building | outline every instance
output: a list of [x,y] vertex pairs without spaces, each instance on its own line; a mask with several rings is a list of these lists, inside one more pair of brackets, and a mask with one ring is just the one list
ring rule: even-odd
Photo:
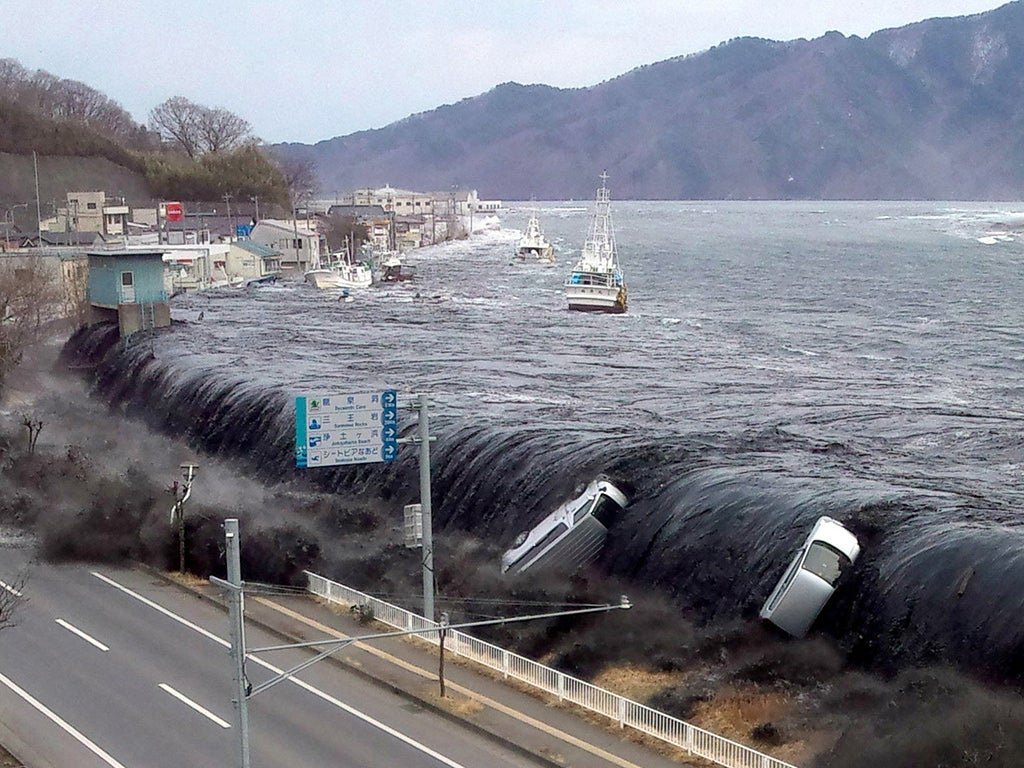
[[160,249],[92,249],[87,253],[88,267],[87,301],[89,306],[89,324],[113,321],[118,323],[121,336],[126,337],[137,331],[170,325],[170,311],[165,283],[164,251]]
[[352,195],[352,206],[367,206],[374,205],[379,206],[386,212],[392,212],[399,215],[410,215],[429,216],[434,214],[434,196],[430,193],[424,193],[392,188],[387,183],[384,187],[373,189],[363,189],[355,190]]
[[58,209],[55,221],[51,225],[51,230],[70,232],[90,232],[116,236],[125,234],[128,230],[128,221],[130,217],[130,209],[123,198],[107,200],[105,191],[90,191],[88,192],[68,192],[66,207]]
[[247,239],[243,239],[231,243],[226,262],[226,271],[229,281],[239,280],[245,283],[260,282],[274,279],[281,273],[280,252],[269,246]]
[[251,241],[270,247],[280,253],[280,266],[282,270],[306,272],[312,265],[321,263],[321,256],[327,253],[326,241],[322,234],[316,231],[312,222],[308,223],[289,220],[262,219],[254,226],[249,236]]

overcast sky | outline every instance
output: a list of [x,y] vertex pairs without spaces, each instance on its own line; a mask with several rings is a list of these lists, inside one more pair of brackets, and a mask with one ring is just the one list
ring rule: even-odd
[[31,70],[42,69],[60,77],[82,81],[123,105],[140,122],[146,122],[151,108],[178,94],[209,107],[223,107],[247,119],[258,136],[268,142],[296,141],[310,143],[384,125],[416,113],[480,94],[505,81],[568,87],[590,86],[639,66],[703,50],[735,37],[752,36],[781,40],[818,37],[830,30],[858,36],[928,18],[974,14],[1004,5],[998,0],[425,0],[93,0],[0,0],[1,56],[13,58]]

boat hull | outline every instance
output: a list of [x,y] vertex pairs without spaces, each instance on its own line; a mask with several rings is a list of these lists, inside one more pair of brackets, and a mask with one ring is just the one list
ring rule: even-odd
[[553,246],[549,245],[545,247],[520,246],[518,253],[518,257],[522,260],[533,259],[548,262],[554,262],[554,257]]
[[319,289],[334,289],[367,288],[372,285],[372,272],[367,268],[358,266],[342,267],[338,269],[321,269],[311,270],[305,273],[306,280]]
[[566,297],[569,310],[618,314],[626,312],[627,306],[625,286],[591,286],[569,285],[566,289]]

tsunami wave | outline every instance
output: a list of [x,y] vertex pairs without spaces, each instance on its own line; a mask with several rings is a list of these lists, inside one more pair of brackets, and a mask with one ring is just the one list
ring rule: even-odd
[[[492,544],[496,572],[501,549],[596,475],[606,475],[626,491],[632,502],[612,528],[598,567],[609,573],[666,591],[684,613],[703,623],[752,620],[816,517],[826,514],[841,520],[859,537],[864,552],[815,625],[861,663],[886,670],[927,663],[949,663],[1018,682],[1024,672],[1024,534],[1018,529],[967,515],[944,515],[941,487],[931,493],[853,475],[842,480],[763,461],[761,457],[789,453],[801,437],[774,429],[732,435],[724,432],[671,437],[618,426],[581,428],[570,433],[559,422],[497,424],[449,416],[432,454],[434,521],[437,531],[462,531]],[[279,481],[294,476],[294,413],[292,397],[281,388],[247,380],[223,366],[204,366],[198,359],[159,358],[155,352],[158,333],[137,334],[128,344],[120,342],[116,327],[97,326],[79,331],[65,346],[63,361],[88,374],[95,396],[161,432],[182,437],[208,454],[238,459],[260,478]],[[413,501],[418,494],[416,452],[406,449],[395,463],[318,469],[306,477],[326,491]],[[851,449],[838,443],[817,447],[842,467]],[[414,426],[406,416],[404,432]]]

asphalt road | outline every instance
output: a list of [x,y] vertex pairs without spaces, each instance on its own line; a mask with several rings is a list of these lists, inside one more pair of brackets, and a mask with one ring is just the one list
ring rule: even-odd
[[[14,626],[0,631],[0,738],[32,768],[172,768],[238,765],[226,616],[218,607],[139,572],[101,566],[39,566],[29,572]],[[283,682],[249,700],[251,766],[288,766],[292,768],[411,766],[514,768],[536,765],[524,757],[332,664],[318,663],[299,674],[300,680]],[[248,659],[247,673],[254,686],[310,656],[306,651],[290,650]],[[7,549],[0,554],[0,582],[15,587],[21,552]],[[282,644],[279,639],[249,625],[246,640],[249,648]]]

